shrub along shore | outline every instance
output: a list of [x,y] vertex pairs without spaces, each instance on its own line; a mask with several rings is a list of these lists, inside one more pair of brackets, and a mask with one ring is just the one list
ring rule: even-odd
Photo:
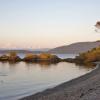
[[75,57],[77,58],[71,59],[72,58],[66,59],[62,59],[67,62],[74,63],[81,65],[86,65],[87,66],[88,65],[93,66],[96,64],[93,62],[97,62],[100,61],[100,45],[99,47],[93,48],[93,49],[83,53],[79,54],[80,55]]

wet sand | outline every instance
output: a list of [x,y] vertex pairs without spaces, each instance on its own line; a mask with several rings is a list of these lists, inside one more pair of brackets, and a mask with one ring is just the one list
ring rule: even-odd
[[92,71],[91,72],[79,77],[79,78],[74,79],[68,82],[66,82],[62,84],[51,89],[48,89],[44,91],[30,96],[20,99],[21,100],[100,100],[100,64],[98,64],[96,69],[95,69]]

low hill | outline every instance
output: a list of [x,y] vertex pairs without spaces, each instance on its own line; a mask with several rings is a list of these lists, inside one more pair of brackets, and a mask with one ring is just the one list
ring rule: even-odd
[[10,49],[12,50],[2,49],[0,49],[0,53],[2,54],[3,53],[8,53],[14,51],[12,52],[23,53],[37,53],[35,54],[39,53],[43,53],[43,51],[39,51],[27,50],[18,50],[20,49],[16,50],[12,49],[14,50]]
[[47,52],[52,53],[62,53],[65,54],[63,53],[77,54],[85,52],[94,48],[98,46],[100,46],[100,41],[96,41],[94,42],[81,42],[70,44],[71,45],[62,46],[52,49]]

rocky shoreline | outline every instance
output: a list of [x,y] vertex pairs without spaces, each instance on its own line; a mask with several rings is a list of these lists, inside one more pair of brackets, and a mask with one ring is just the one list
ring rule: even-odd
[[91,72],[79,77],[79,78],[74,79],[68,82],[66,82],[58,86],[51,89],[48,89],[44,91],[30,96],[20,99],[21,100],[100,100],[100,64],[99,62],[97,68],[92,71]]

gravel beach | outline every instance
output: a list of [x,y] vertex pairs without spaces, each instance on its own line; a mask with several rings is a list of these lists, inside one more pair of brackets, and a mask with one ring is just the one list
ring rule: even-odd
[[86,74],[78,78],[72,80],[68,82],[66,82],[58,86],[51,89],[48,89],[44,91],[30,96],[20,99],[21,100],[100,100],[100,64],[98,64],[96,69],[95,69],[89,73]]

